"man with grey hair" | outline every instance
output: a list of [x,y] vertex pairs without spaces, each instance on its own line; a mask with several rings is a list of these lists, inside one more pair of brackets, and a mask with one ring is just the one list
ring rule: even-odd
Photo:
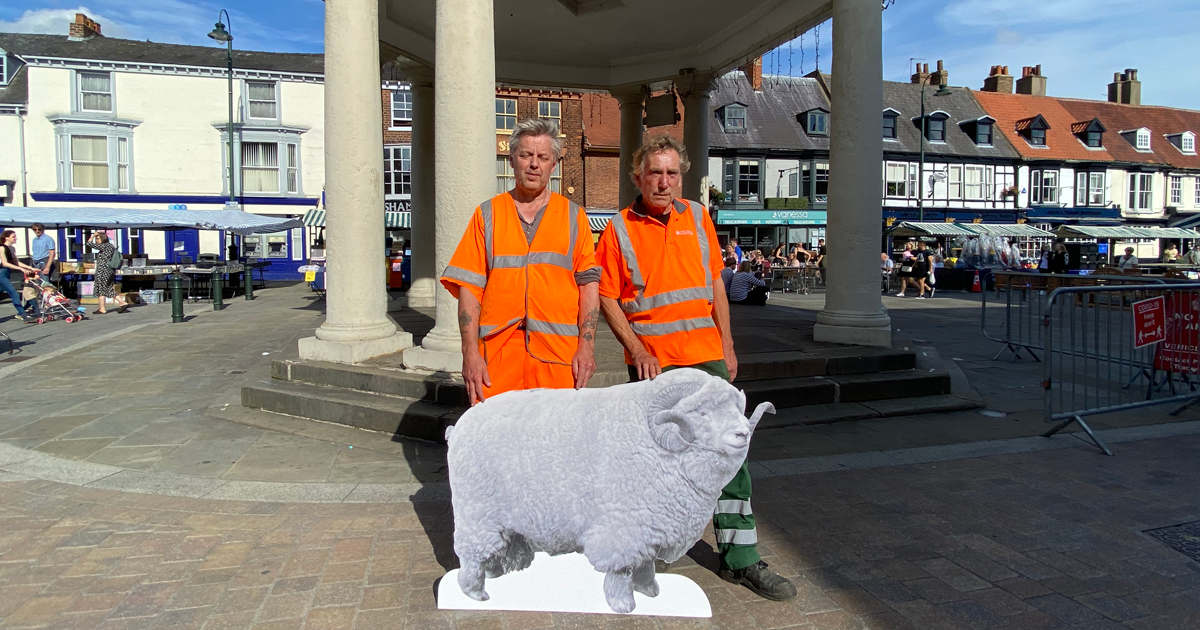
[[[704,205],[679,198],[681,177],[689,168],[685,146],[668,135],[650,139],[633,154],[631,177],[641,193],[632,205],[613,217],[599,240],[596,257],[603,269],[599,288],[601,308],[611,330],[626,350],[625,355],[631,380],[655,379],[662,371],[686,367],[695,368],[731,382],[736,377],[738,365],[730,329],[728,299],[722,277],[724,262],[714,226]],[[769,570],[758,554],[756,524],[750,504],[751,479],[745,463],[721,492],[713,522],[719,557],[718,575],[728,582],[743,585],[764,598],[779,601],[795,597],[796,589],[787,579]]]
[[459,301],[458,309],[463,355],[463,375],[472,405],[503,392],[517,389],[584,387],[595,371],[594,340],[599,317],[598,290],[600,270],[596,263],[589,225],[585,210],[547,187],[561,153],[558,123],[548,119],[532,119],[517,124],[509,140],[509,158],[515,178],[515,187],[478,205],[452,259],[444,271],[440,281]]

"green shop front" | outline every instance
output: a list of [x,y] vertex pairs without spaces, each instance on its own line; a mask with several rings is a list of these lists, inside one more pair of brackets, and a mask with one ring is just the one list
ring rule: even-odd
[[715,222],[718,236],[723,248],[730,240],[740,246],[743,251],[759,249],[768,255],[781,243],[789,248],[798,243],[811,250],[817,246],[818,240],[824,238],[827,218],[827,210],[718,210]]

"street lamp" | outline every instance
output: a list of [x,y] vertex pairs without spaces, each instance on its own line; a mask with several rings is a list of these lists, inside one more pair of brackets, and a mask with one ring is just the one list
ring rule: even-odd
[[[933,74],[927,74],[921,80],[921,110],[920,114],[921,124],[921,132],[919,165],[918,200],[919,222],[924,222],[924,181],[925,145],[927,133],[926,126],[927,122],[925,106],[926,85]],[[934,96],[945,96],[951,94],[946,84],[942,83]],[[919,70],[918,77],[922,74]]]
[[232,44],[233,37],[221,21],[221,14],[225,16],[226,22],[230,22],[229,15],[223,8],[219,13],[218,20],[214,29],[207,35],[213,40],[226,43],[227,51],[228,86],[228,115],[227,128],[228,150],[228,188],[229,198],[228,205],[236,205],[234,185],[234,134],[233,129],[234,125],[233,110],[233,67]]

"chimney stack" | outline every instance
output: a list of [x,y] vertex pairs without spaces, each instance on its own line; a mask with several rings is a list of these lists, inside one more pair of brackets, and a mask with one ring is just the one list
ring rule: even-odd
[[911,82],[914,84],[920,84],[926,81],[929,76],[929,68],[928,64],[916,63],[916,72],[911,77]]
[[762,91],[762,58],[761,56],[750,62],[744,65],[739,68],[745,75],[754,91]]
[[1016,93],[1037,96],[1046,96],[1046,78],[1041,73],[1041,64],[1031,67],[1027,66],[1022,68],[1022,77],[1016,81]]
[[1114,73],[1114,81],[1108,85],[1108,102],[1137,105],[1141,105],[1141,84],[1137,77],[1137,69],[1127,68],[1124,73]]
[[80,13],[76,13],[74,22],[69,23],[69,38],[73,40],[84,40],[89,39],[95,36],[101,36],[101,25],[97,22],[93,21],[84,14]]
[[985,80],[981,91],[993,92],[1007,94],[1012,94],[1014,82],[1008,71],[1008,66],[995,65],[991,67],[990,74]]
[[931,76],[930,81],[930,85],[936,86],[943,85],[948,85],[948,71],[944,69],[943,60],[938,60],[936,63],[937,70]]

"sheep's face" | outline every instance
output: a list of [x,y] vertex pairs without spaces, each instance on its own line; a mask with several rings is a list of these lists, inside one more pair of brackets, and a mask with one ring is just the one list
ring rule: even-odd
[[696,451],[719,454],[739,463],[745,458],[752,433],[763,412],[774,410],[770,403],[763,403],[749,419],[744,414],[745,394],[720,378],[704,376],[697,376],[687,381],[666,386],[651,411],[651,431],[661,447],[673,452]]

